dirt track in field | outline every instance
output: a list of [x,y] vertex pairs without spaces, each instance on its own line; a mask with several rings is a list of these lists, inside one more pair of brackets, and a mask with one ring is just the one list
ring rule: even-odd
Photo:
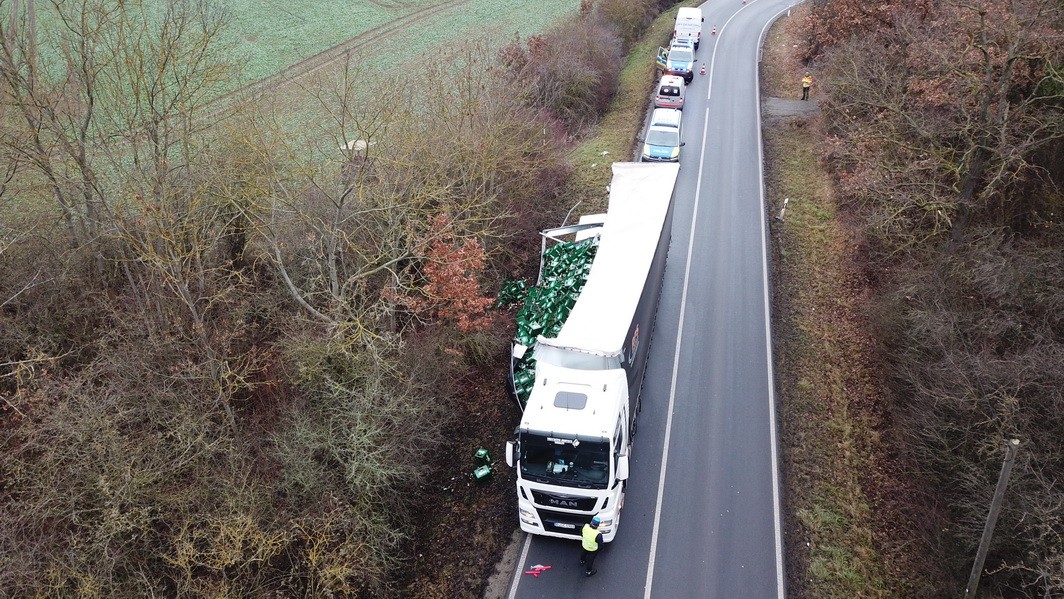
[[[438,3],[418,9],[368,30],[344,42],[291,65],[268,77],[241,87],[216,98],[207,105],[205,114],[201,117],[209,121],[222,116],[228,111],[233,100],[240,99],[256,99],[339,61],[354,51],[367,47],[401,33],[412,26],[439,13],[467,4],[471,0],[444,0]],[[400,1],[369,0],[374,3],[385,8],[401,8],[409,6],[409,3]]]
[[390,2],[385,0],[368,0],[369,2],[378,6],[386,9],[403,8],[409,6],[410,2],[405,2],[398,0],[394,0]]

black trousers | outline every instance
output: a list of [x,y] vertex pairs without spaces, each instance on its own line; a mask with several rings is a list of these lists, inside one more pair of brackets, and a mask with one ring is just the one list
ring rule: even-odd
[[580,559],[581,563],[585,565],[585,573],[591,572],[593,568],[593,564],[597,555],[598,551],[591,551],[583,550],[583,552]]
[[808,87],[803,86],[802,91],[802,100],[808,100],[809,92],[810,88]]

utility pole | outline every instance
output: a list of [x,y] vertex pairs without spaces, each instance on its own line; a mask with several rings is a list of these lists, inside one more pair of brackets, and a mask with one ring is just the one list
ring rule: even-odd
[[975,599],[981,575],[996,522],[998,518],[1009,479],[1016,452],[1020,442],[1018,439],[1010,439],[1006,445],[1007,451],[992,500],[986,523],[982,535],[975,559],[965,592],[965,599]]

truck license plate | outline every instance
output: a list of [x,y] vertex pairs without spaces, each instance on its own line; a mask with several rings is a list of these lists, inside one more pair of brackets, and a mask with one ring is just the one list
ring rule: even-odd
[[560,528],[573,529],[577,528],[575,524],[564,523],[556,522],[555,525],[556,526]]

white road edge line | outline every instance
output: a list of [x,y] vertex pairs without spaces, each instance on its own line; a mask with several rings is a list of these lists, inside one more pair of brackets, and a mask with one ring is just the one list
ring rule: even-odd
[[707,90],[707,100],[697,182],[691,222],[691,227],[686,262],[677,336],[674,353],[674,362],[672,371],[666,424],[654,514],[654,519],[645,586],[644,599],[651,598],[657,547],[660,529],[661,511],[665,484],[675,400],[677,379],[692,259],[697,219],[709,121],[709,100],[712,94],[712,86],[716,55],[716,47],[725,29],[734,17],[750,4],[745,4],[730,17],[719,30],[714,40]]
[[773,23],[785,12],[790,11],[793,4],[773,15],[763,28],[758,39],[758,58],[755,68],[755,94],[758,141],[760,202],[764,300],[764,313],[766,333],[766,352],[769,387],[770,443],[771,447],[774,523],[778,599],[785,599],[785,585],[782,532],[781,501],[778,454],[778,438],[772,345],[768,263],[767,222],[764,181],[763,137],[762,131],[759,82],[760,74],[761,54],[766,33]]
[[508,596],[508,599],[515,599],[523,571],[525,561],[526,561],[530,546],[532,535],[527,533],[526,534],[525,543],[518,561],[514,576]]

